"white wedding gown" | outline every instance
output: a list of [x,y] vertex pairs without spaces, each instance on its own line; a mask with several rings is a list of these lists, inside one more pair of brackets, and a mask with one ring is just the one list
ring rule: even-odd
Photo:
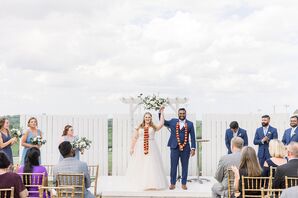
[[129,161],[127,172],[126,176],[129,187],[136,190],[154,190],[152,189],[159,190],[164,189],[168,187],[168,181],[163,167],[161,155],[155,140],[155,132],[151,126],[149,129],[149,152],[146,156],[144,153],[144,129],[139,129],[137,143],[136,141],[134,152]]

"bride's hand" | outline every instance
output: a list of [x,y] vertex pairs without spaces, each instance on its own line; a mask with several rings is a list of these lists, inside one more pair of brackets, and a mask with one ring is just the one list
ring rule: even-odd
[[163,113],[165,108],[163,105],[160,109],[160,112]]

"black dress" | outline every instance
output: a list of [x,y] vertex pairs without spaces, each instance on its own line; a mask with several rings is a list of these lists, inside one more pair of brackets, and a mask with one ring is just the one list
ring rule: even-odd
[[[268,165],[268,167],[263,167],[263,171],[262,176],[267,177],[271,176],[270,175],[270,167],[277,167],[278,165],[274,163],[271,159],[272,158],[266,160],[266,161]],[[273,168],[273,173],[271,174],[275,175],[275,171]]]
[[[239,197],[241,198],[242,196],[242,178],[243,176],[246,177],[248,176],[247,169],[242,168],[240,169],[239,170],[240,179],[239,182],[239,189],[240,195]],[[261,192],[260,191],[256,191],[254,192],[247,192],[244,194],[249,195],[261,195]],[[246,183],[244,184],[246,189],[248,189],[248,183]],[[255,186],[254,188],[256,188]]]

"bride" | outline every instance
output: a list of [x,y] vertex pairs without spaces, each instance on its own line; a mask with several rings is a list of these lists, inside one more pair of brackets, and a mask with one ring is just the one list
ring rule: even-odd
[[167,188],[168,182],[162,163],[161,155],[154,137],[156,132],[162,128],[164,124],[164,106],[160,110],[161,114],[160,121],[159,125],[154,125],[152,119],[152,114],[148,112],[144,113],[143,121],[135,130],[132,139],[131,147],[130,152],[131,158],[128,167],[127,174],[127,178],[129,183],[134,189],[139,190],[159,190]]

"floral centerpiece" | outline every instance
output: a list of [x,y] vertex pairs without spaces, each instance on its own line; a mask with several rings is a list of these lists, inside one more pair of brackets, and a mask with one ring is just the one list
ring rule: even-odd
[[151,97],[150,95],[143,97],[143,94],[141,94],[137,97],[141,100],[140,104],[143,105],[145,110],[153,110],[157,111],[161,109],[161,107],[166,106],[169,104],[169,100],[165,98],[159,97],[158,95],[154,95],[154,93]]
[[90,149],[92,141],[91,141],[85,137],[80,138],[76,139],[72,142],[72,145],[74,149],[79,149],[81,153],[82,155],[84,151],[86,148],[87,150]]
[[36,145],[44,145],[46,142],[46,140],[43,140],[41,136],[37,136],[35,137],[30,139],[31,144]]

